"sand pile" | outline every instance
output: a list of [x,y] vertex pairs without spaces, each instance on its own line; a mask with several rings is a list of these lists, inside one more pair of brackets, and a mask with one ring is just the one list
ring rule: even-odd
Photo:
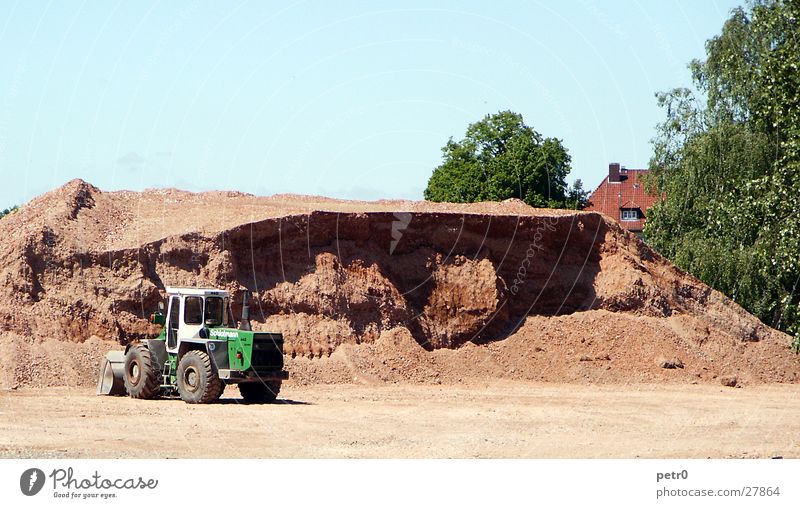
[[[461,205],[401,201],[355,202],[300,196],[257,197],[239,193],[216,192],[196,194],[175,190],[104,192],[78,179],[34,200],[0,222],[5,243],[0,249],[0,371],[4,385],[93,384],[95,370],[84,373],[80,353],[94,361],[106,339],[122,344],[155,332],[146,319],[163,297],[164,286],[206,286],[252,290],[254,328],[282,331],[296,382],[394,381],[455,382],[476,377],[503,377],[565,381],[620,382],[648,380],[707,381],[735,375],[738,383],[798,381],[800,362],[788,348],[789,337],[766,326],[724,296],[682,272],[604,216],[594,213],[533,209],[518,201]],[[40,350],[56,343],[76,343],[61,362],[78,374],[61,377],[23,368],[30,358],[58,358]]]

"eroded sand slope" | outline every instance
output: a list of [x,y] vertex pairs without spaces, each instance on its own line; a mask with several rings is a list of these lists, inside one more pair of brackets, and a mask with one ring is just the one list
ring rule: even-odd
[[[626,382],[660,380],[691,382],[736,375],[738,384],[798,381],[800,362],[788,347],[789,337],[762,324],[726,297],[679,270],[611,220],[596,213],[533,209],[518,201],[462,205],[399,201],[357,202],[298,196],[261,197],[222,192],[196,194],[174,190],[105,192],[77,179],[40,197],[0,222],[0,232],[6,240],[0,250],[0,382],[5,386],[93,384],[96,364],[105,349],[156,332],[145,319],[163,297],[164,286],[196,285],[252,290],[254,328],[282,331],[294,383],[372,381],[456,382],[477,376],[554,381]],[[678,360],[683,368],[665,369],[661,365]]]

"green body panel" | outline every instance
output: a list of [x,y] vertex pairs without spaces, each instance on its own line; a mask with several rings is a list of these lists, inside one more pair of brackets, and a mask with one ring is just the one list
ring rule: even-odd
[[250,368],[251,364],[253,340],[253,332],[238,331],[239,333],[235,339],[228,338],[228,350],[229,362],[231,369],[244,371]]
[[252,360],[253,347],[255,332],[228,328],[215,328],[210,330],[210,338],[227,339],[229,364],[229,368],[235,370],[245,371],[251,368]]
[[[282,337],[278,334],[250,331],[228,328],[213,328],[208,331],[211,339],[227,339],[229,368],[233,370],[243,371],[282,368]],[[279,366],[274,365],[268,366],[255,360],[262,362],[268,360],[269,356],[257,356],[258,351],[275,350],[276,346],[280,347],[281,361]],[[277,345],[276,341],[281,341]]]

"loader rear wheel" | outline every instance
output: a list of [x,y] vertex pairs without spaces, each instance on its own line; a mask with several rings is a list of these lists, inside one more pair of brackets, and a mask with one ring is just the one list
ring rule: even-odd
[[156,365],[149,350],[144,344],[137,343],[132,344],[125,355],[124,366],[124,381],[125,389],[132,398],[143,399],[150,399],[156,397],[160,391],[159,370]]
[[177,386],[181,399],[188,403],[209,403],[218,399],[222,393],[224,387],[212,366],[210,358],[204,351],[194,350],[186,353],[181,359],[177,368]]
[[245,402],[252,403],[270,403],[275,401],[281,388],[281,380],[275,381],[239,383],[239,390]]

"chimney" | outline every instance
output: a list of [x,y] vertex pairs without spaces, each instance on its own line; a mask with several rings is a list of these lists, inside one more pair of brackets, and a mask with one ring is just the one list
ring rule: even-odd
[[620,173],[620,163],[609,163],[609,171],[608,182],[621,182]]

